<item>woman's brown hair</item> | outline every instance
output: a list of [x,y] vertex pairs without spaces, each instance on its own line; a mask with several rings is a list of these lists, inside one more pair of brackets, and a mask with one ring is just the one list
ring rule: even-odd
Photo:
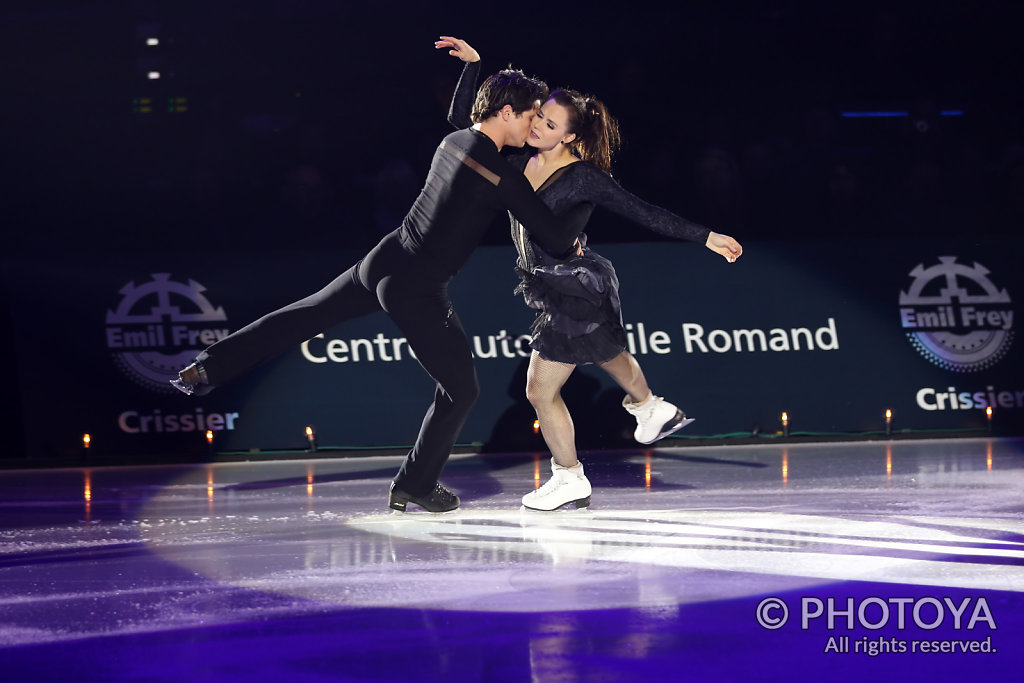
[[557,89],[551,93],[549,99],[566,108],[569,113],[568,132],[575,133],[576,138],[570,145],[574,153],[580,158],[597,166],[606,172],[610,172],[612,155],[619,149],[621,142],[618,124],[601,101],[570,89]]

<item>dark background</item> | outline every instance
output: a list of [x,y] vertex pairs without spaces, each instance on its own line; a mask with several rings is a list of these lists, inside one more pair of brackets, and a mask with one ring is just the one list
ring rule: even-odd
[[[418,189],[436,141],[449,130],[443,116],[461,64],[431,46],[440,33],[459,35],[479,48],[490,71],[511,63],[556,85],[568,85],[600,96],[621,121],[626,143],[614,171],[625,187],[689,218],[749,241],[830,237],[1015,232],[1024,218],[1024,149],[1021,124],[1021,3],[1015,0],[964,2],[799,2],[792,0],[686,3],[659,9],[652,3],[505,3],[500,6],[419,2],[350,3],[324,0],[139,2],[35,2],[2,11],[6,249],[146,250],[194,242],[197,248],[360,246],[395,228]],[[640,227],[605,221],[591,230],[598,241],[643,241],[657,238]],[[905,110],[909,117],[843,118],[842,111]],[[133,99],[151,97],[153,113],[133,113]],[[187,97],[186,112],[167,113],[168,98]],[[147,49],[144,38],[159,36],[162,45]],[[165,76],[155,83],[144,76],[152,68]]]
[[[779,0],[684,3],[522,3],[338,2],[325,0],[180,2],[65,1],[6,4],[0,12],[0,55],[3,101],[0,111],[0,205],[5,259],[67,251],[101,263],[138,252],[279,250],[362,248],[396,227],[417,192],[437,141],[450,130],[443,116],[461,63],[432,47],[438,34],[463,36],[482,52],[488,72],[512,64],[549,81],[593,93],[605,101],[622,125],[626,145],[616,160],[615,175],[628,190],[745,242],[843,238],[984,237],[1019,234],[1024,220],[1024,156],[1020,37],[1024,3],[1013,0],[962,2],[806,2]],[[593,243],[655,241],[658,236],[598,212],[589,232]],[[903,111],[907,117],[849,118],[844,112]],[[19,362],[6,340],[2,348],[9,367]],[[17,434],[18,413],[9,409],[4,419]],[[496,228],[490,243],[505,243],[505,231]],[[151,99],[151,113],[138,112],[143,98]],[[158,82],[145,78],[149,69],[164,74]],[[144,45],[150,35],[162,40],[154,49]]]

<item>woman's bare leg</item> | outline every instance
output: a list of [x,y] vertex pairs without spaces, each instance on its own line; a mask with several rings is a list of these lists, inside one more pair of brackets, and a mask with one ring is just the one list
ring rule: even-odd
[[536,411],[542,435],[556,464],[565,467],[573,467],[578,463],[575,442],[574,427],[570,413],[561,396],[561,389],[575,368],[575,365],[543,360],[535,350],[531,356],[527,377],[526,396]]
[[623,408],[636,418],[638,424],[633,437],[640,443],[649,444],[673,433],[693,422],[677,406],[653,394],[637,361],[629,352],[623,351],[616,357],[599,365],[627,392],[628,396],[623,403]]
[[643,404],[651,395],[651,391],[641,368],[633,355],[624,350],[619,355],[608,361],[600,363],[600,367],[610,375],[627,393],[634,404]]
[[570,414],[561,396],[561,389],[575,368],[575,365],[543,360],[535,351],[531,357],[527,379],[527,396],[536,411],[543,437],[552,455],[552,476],[543,486],[524,495],[522,499],[523,506],[529,509],[551,511],[572,502],[578,508],[590,506],[592,487],[585,475],[583,466],[577,459],[574,428]]

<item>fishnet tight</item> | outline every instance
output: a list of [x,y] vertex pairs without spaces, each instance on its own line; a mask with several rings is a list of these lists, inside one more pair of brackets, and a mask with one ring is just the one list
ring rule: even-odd
[[[572,467],[578,463],[575,445],[575,433],[572,418],[561,396],[561,389],[575,368],[575,365],[544,360],[534,351],[531,358],[527,376],[526,396],[536,411],[542,435],[556,463],[561,466]],[[635,358],[626,350],[616,357],[599,365],[628,393],[633,403],[640,403],[646,400],[651,393],[644,375]]]

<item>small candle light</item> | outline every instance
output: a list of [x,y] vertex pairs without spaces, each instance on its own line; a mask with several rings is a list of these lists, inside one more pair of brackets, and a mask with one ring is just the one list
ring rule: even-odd
[[214,436],[214,432],[211,430],[207,430],[205,436],[208,443],[208,448],[211,454],[213,452]]
[[535,419],[533,423],[533,430],[534,434],[538,434],[540,430],[540,426],[539,419]]
[[991,405],[986,407],[987,429],[990,434],[992,431],[992,426],[993,410]]
[[91,436],[89,433],[85,433],[82,438],[83,448],[88,450],[91,446]]
[[885,432],[887,436],[891,435],[892,423],[892,413],[891,409],[886,409],[885,414]]
[[788,412],[783,411],[781,415],[781,421],[783,432],[784,437],[789,437],[789,419]]
[[305,430],[306,436],[309,443],[309,450],[314,451],[314,452],[318,450],[315,432],[312,426],[307,426]]

